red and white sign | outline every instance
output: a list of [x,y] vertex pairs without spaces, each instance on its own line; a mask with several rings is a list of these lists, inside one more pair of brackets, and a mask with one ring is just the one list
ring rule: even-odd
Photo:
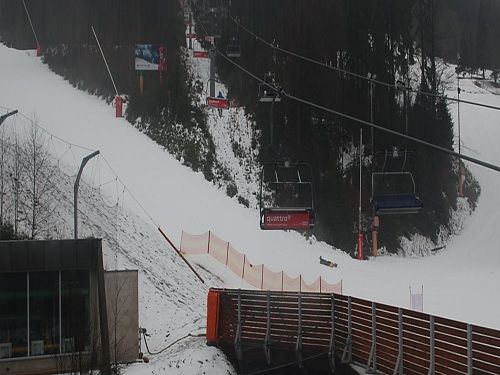
[[208,51],[193,51],[193,57],[196,58],[208,58],[209,56],[209,55]]
[[281,229],[283,230],[288,229],[305,230],[310,228],[310,216],[309,212],[299,211],[265,211],[263,217],[264,221],[262,224],[262,229]]
[[207,100],[207,105],[212,108],[223,109],[229,109],[229,100],[224,98],[220,98],[208,97]]

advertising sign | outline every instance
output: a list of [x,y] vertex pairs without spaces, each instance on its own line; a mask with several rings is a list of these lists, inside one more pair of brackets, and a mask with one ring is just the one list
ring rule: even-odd
[[200,51],[193,51],[193,57],[196,58],[208,58],[209,56],[209,52],[204,50]]
[[229,100],[224,98],[210,97],[208,97],[207,100],[207,105],[212,108],[223,109],[229,109]]
[[262,229],[286,229],[305,230],[310,228],[310,213],[303,211],[265,211],[263,217]]
[[135,46],[135,70],[153,70],[163,72],[167,70],[167,60],[166,56],[167,50],[166,46],[161,44],[139,44]]

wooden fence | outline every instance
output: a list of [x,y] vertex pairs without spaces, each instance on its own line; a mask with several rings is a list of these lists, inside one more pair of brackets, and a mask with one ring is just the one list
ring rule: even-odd
[[414,311],[337,294],[211,289],[208,296],[207,343],[222,346],[230,344],[239,359],[245,355],[245,348],[260,346],[270,367],[272,347],[288,347],[294,354],[299,365],[304,351],[328,354],[333,370],[336,359],[346,363],[354,363],[365,366],[370,373],[393,375],[434,374],[446,375],[465,374],[500,374],[500,331],[433,316]]

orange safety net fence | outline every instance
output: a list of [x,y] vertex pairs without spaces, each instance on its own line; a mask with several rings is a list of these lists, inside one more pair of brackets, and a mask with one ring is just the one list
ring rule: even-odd
[[180,251],[185,254],[195,255],[200,254],[209,254],[218,261],[223,264],[239,277],[256,288],[263,290],[305,292],[313,292],[342,294],[342,280],[334,284],[329,283],[320,277],[313,282],[309,284],[304,281],[301,274],[294,278],[287,275],[284,271],[274,272],[270,270],[263,264],[254,265],[245,254],[241,253],[232,247],[230,243],[218,237],[211,231],[198,235],[193,235],[183,231],[181,239]]

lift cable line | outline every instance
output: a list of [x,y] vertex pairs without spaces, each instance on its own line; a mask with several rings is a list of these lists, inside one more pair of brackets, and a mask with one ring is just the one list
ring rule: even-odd
[[[486,168],[500,172],[500,166],[495,165],[463,154],[460,154],[452,150],[429,142],[415,137],[386,128],[380,125],[351,116],[346,114],[323,106],[295,96],[286,92],[280,87],[279,90],[280,94],[287,97],[292,100],[344,118],[360,124],[372,127],[376,129],[423,145],[448,154],[457,158],[466,160],[474,164],[480,165]],[[239,69],[259,82],[266,85],[271,89],[276,90],[276,87],[260,78],[229,58],[217,48],[213,45],[213,50],[217,52],[221,57]],[[202,24],[203,31],[207,34],[206,31]]]
[[458,102],[491,109],[496,110],[500,110],[500,107],[466,100],[451,97],[444,95],[436,94],[422,91],[408,87],[399,85],[396,83],[388,83],[356,73],[331,65],[310,58],[280,47],[277,44],[269,42],[258,35],[243,25],[236,19],[230,16],[230,19],[249,34],[269,47],[281,52],[316,65],[329,69],[367,81],[381,85],[390,88],[402,89],[412,93],[419,94],[454,102]]
[[38,38],[33,25],[28,9],[25,3],[25,0],[22,0],[23,5],[28,19],[34,36],[37,45],[37,49],[40,46]]

